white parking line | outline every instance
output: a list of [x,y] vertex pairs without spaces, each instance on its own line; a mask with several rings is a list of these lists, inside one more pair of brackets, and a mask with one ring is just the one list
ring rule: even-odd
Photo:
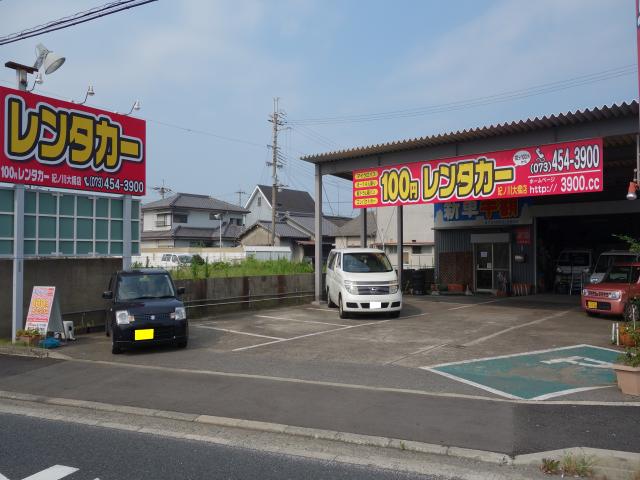
[[495,337],[509,332],[518,329],[528,326],[533,325],[547,321],[569,313],[572,310],[567,310],[546,317],[522,324],[510,327],[486,336],[478,338],[462,345],[466,347],[478,344]]
[[479,305],[483,305],[488,304],[499,302],[501,300],[493,300],[489,301],[471,304],[467,304],[460,306],[447,309],[447,310],[451,311],[452,310],[456,310],[460,309],[469,308]]
[[334,312],[335,310],[327,308],[322,308],[308,307],[310,308],[306,308],[306,310],[312,310],[326,312]]
[[304,323],[319,324],[337,326],[348,326],[343,324],[325,322],[308,320],[292,319],[284,317],[280,317],[263,315],[255,315],[255,317],[260,318],[279,320],[294,322]]
[[245,332],[228,329],[221,328],[208,326],[204,325],[193,325],[193,327],[198,328],[202,328],[231,333],[250,336],[265,338],[276,340],[286,340],[281,337],[276,337],[264,335]]
[[250,346],[237,348],[232,350],[234,352],[247,350],[260,347],[299,339],[319,335],[350,329],[372,325],[376,325],[388,322],[390,320],[384,320],[377,322],[371,322],[363,324],[347,326],[339,328],[318,332],[307,334],[285,339],[280,339],[273,341]]
[[56,465],[47,469],[35,474],[25,478],[24,480],[58,480],[63,478],[74,473],[79,469],[75,468],[62,465]]

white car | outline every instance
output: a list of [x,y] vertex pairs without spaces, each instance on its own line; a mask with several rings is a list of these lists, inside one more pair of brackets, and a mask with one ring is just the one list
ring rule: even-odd
[[193,259],[193,255],[189,254],[164,254],[161,258],[159,266],[162,268],[171,269],[175,269],[181,267],[188,267]]
[[387,313],[393,317],[398,317],[402,308],[402,294],[399,287],[397,275],[385,253],[381,250],[368,248],[333,249],[329,255],[327,264],[326,285],[327,300],[330,307],[339,307],[340,318],[346,318],[351,313]]

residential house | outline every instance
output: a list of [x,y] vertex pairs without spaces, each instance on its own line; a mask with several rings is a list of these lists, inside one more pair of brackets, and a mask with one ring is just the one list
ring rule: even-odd
[[141,207],[143,220],[143,226],[141,242],[141,248],[205,247],[229,247],[238,245],[238,238],[244,227],[244,218],[249,213],[247,209],[204,195],[178,193],[168,197],[145,204]]
[[[309,192],[282,188],[277,190],[276,201],[276,214],[283,214],[288,213],[292,215],[314,215],[315,203]],[[257,185],[251,194],[244,208],[249,211],[246,216],[246,224],[248,228],[260,221],[270,221],[272,217],[272,186]]]

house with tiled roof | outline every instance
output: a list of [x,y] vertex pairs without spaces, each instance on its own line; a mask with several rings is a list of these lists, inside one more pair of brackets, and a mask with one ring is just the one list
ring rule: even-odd
[[250,212],[243,207],[226,202],[207,195],[203,195],[184,193],[178,193],[168,197],[142,205],[143,227],[141,241],[141,248],[207,247],[229,247],[237,245],[240,233],[244,230],[245,216]]

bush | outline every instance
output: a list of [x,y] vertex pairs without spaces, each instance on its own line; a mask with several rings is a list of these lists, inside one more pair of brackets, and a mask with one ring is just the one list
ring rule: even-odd
[[189,279],[219,277],[231,277],[273,275],[287,275],[313,272],[313,265],[306,262],[292,262],[285,259],[262,261],[257,260],[253,258],[248,258],[238,263],[220,262],[216,262],[210,263],[206,261],[201,265],[192,262],[189,268],[178,268],[170,272],[174,279]]

